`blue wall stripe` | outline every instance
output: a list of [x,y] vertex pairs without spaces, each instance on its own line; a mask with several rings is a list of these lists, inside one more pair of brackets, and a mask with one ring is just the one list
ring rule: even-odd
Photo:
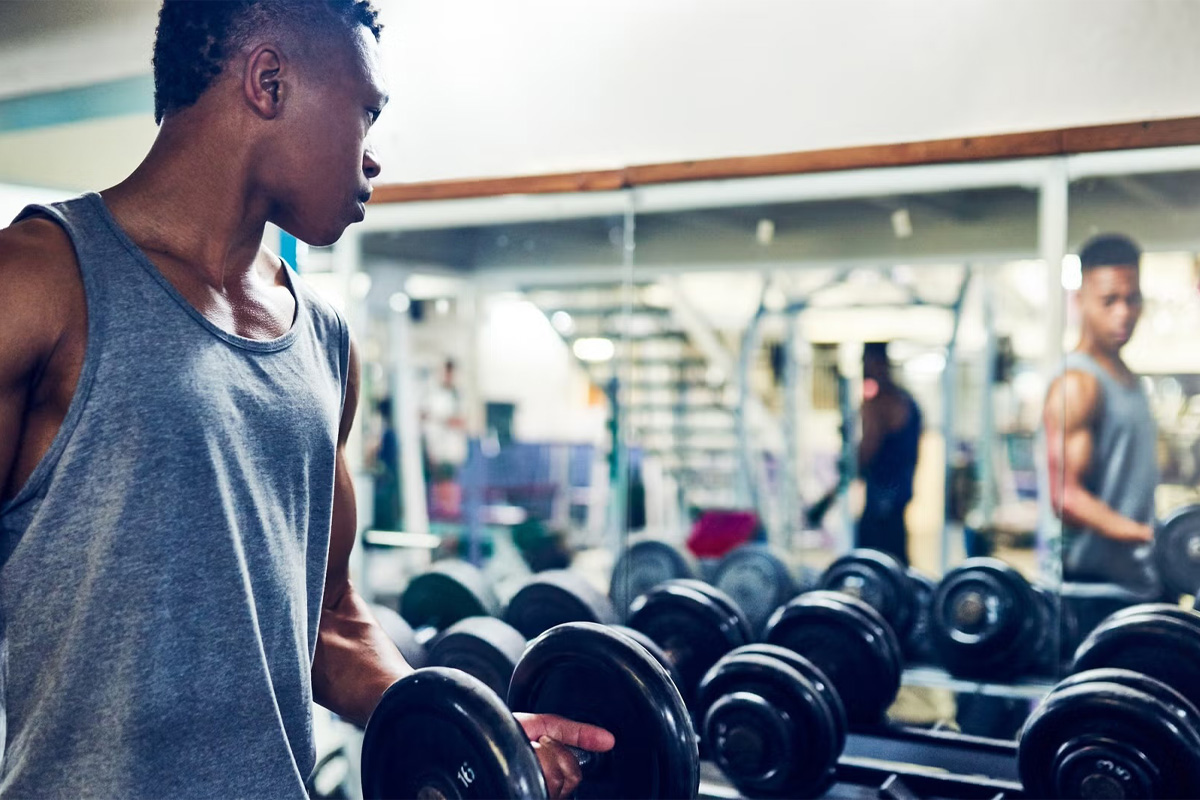
[[293,268],[293,270],[299,272],[298,253],[298,246],[297,239],[285,231],[280,230],[280,243],[279,256],[287,264]]
[[85,86],[31,95],[0,99],[0,131],[16,131],[112,117],[153,112],[153,81],[150,75],[142,75]]

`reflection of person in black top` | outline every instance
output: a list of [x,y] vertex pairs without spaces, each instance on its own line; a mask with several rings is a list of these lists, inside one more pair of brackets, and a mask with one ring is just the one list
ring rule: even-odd
[[920,409],[910,394],[893,381],[886,343],[874,342],[864,345],[863,364],[863,403],[861,409],[862,433],[858,451],[858,467],[866,485],[865,506],[856,531],[856,546],[886,551],[908,564],[907,539],[904,512],[913,495],[913,481],[917,462],[922,420]]

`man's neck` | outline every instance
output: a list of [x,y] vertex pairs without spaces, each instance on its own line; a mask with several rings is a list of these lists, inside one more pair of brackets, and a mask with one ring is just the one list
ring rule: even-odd
[[134,242],[152,256],[169,259],[194,274],[197,279],[219,290],[245,280],[253,270],[259,254],[269,210],[268,203],[249,188],[246,154],[213,139],[205,140],[192,133],[178,120],[166,120],[149,154],[126,180],[101,193],[111,212]]
[[1099,345],[1094,339],[1084,336],[1075,351],[1088,356],[1098,364],[1115,379],[1124,383],[1128,383],[1134,375],[1121,358],[1119,350],[1110,350]]

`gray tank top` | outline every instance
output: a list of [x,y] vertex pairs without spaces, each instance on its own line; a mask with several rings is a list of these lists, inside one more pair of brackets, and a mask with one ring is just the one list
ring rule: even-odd
[[[1064,371],[1076,370],[1094,375],[1100,383],[1103,408],[1095,427],[1092,466],[1085,480],[1085,488],[1120,514],[1136,521],[1149,524],[1154,520],[1154,495],[1159,479],[1156,450],[1157,430],[1148,400],[1139,382],[1127,387],[1085,353],[1071,352],[1064,358]],[[1157,596],[1159,583],[1150,557],[1150,547],[1118,542],[1088,530],[1062,525],[1062,562],[1064,579],[1070,581],[1112,582],[1147,596]],[[1044,533],[1061,524],[1050,507],[1048,487],[1043,475],[1042,514]]]
[[185,798],[306,797],[304,782],[314,765],[311,676],[330,533],[336,440],[347,373],[349,334],[339,315],[295,277],[290,278],[297,308],[292,328],[277,340],[257,341],[226,333],[200,315],[121,231],[98,195],[90,194],[51,207],[28,207],[18,219],[39,213],[58,222],[73,241],[86,296],[88,336],[82,373],[63,426],[25,486],[0,512],[0,798]]

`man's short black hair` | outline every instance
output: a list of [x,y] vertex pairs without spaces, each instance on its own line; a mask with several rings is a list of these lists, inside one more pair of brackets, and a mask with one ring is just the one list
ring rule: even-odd
[[153,55],[156,122],[161,122],[165,115],[193,105],[221,72],[228,58],[237,53],[249,35],[264,28],[283,25],[319,34],[341,24],[347,31],[366,26],[378,40],[382,30],[377,11],[369,0],[164,0],[160,13]]
[[1079,257],[1082,271],[1104,266],[1140,266],[1141,249],[1130,237],[1120,234],[1101,234],[1091,238],[1080,249]]
[[863,345],[863,359],[876,358],[884,361],[888,361],[888,342],[868,342]]

